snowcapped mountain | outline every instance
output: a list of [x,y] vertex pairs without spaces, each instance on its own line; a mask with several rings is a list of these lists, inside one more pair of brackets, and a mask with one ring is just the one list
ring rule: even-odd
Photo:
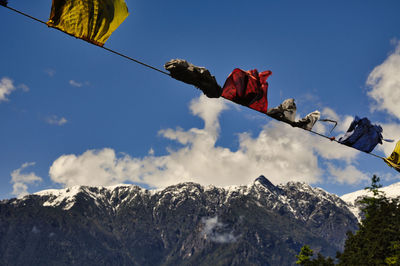
[[342,199],[319,188],[314,188],[302,183],[290,182],[284,185],[274,186],[266,177],[260,176],[251,185],[222,188],[211,186],[206,187],[193,183],[184,183],[153,191],[148,190],[132,185],[121,185],[110,187],[96,187],[78,186],[60,190],[46,190],[18,199],[0,201],[0,264],[11,265],[39,264],[132,265],[205,265],[217,262],[221,265],[292,265],[296,260],[295,256],[304,244],[308,244],[314,249],[326,255],[334,256],[337,250],[342,250],[347,231],[356,229],[357,221]]
[[[359,190],[354,192],[346,194],[340,197],[344,201],[345,201],[349,208],[357,218],[360,222],[361,220],[361,213],[359,204],[357,204],[357,201],[361,199],[362,197],[367,196],[373,196],[373,194],[372,193],[367,191],[368,190]],[[400,182],[381,188],[378,190],[384,192],[386,197],[391,198],[393,198],[400,197]]]

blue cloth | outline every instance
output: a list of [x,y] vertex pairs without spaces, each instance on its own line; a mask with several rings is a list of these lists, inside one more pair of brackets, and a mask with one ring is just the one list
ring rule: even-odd
[[378,143],[382,145],[382,127],[378,125],[372,125],[368,118],[364,118],[360,119],[357,115],[344,136],[339,139],[339,142],[345,145],[353,147],[359,150],[364,151],[369,153],[375,148]]

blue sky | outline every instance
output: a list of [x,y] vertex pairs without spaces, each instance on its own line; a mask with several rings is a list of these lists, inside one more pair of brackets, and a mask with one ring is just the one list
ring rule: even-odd
[[[193,87],[109,53],[101,49],[30,20],[4,8],[0,8],[0,56],[0,198],[8,198],[45,189],[83,184],[94,185],[110,185],[118,183],[134,183],[153,188],[189,181],[220,186],[247,184],[262,174],[276,184],[291,181],[304,181],[339,195],[364,188],[372,174],[380,174],[385,185],[400,181],[400,175],[380,160],[276,122],[268,117],[222,99],[212,100],[201,97],[201,92]],[[245,1],[126,1],[131,14],[104,45],[159,68],[170,59],[181,58],[209,69],[221,86],[233,68],[270,70],[274,73],[269,79],[269,107],[279,105],[285,98],[295,98],[300,117],[318,108],[324,116],[338,119],[340,123],[333,136],[341,136],[354,116],[368,117],[373,123],[382,124],[385,138],[400,139],[400,105],[396,105],[400,97],[400,32],[399,1]],[[51,1],[10,1],[8,5],[46,21],[50,13]],[[394,147],[394,143],[375,148],[374,153],[387,156]],[[317,124],[317,131],[326,132],[323,124]]]

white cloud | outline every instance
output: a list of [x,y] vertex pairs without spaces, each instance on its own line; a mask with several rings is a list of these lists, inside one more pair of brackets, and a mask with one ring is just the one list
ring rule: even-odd
[[394,52],[386,58],[386,60],[380,65],[374,68],[370,74],[367,80],[367,84],[371,87],[368,94],[371,98],[375,100],[375,104],[373,106],[373,110],[381,110],[386,111],[390,114],[400,119],[400,74],[400,42],[399,42]]
[[331,134],[336,134],[335,138],[338,138],[344,135],[351,123],[354,119],[354,117],[346,115],[344,116],[338,114],[332,109],[328,107],[326,107],[322,110],[321,115],[321,119],[329,119],[337,122],[337,123],[336,127],[333,122],[324,122],[320,121],[319,123],[316,123],[315,127],[312,129],[320,133],[328,134],[329,136],[329,131],[334,128],[334,129]]
[[[82,185],[111,185],[126,182],[143,183],[153,187],[163,187],[181,182],[191,181],[206,185],[211,184],[220,186],[247,184],[251,182],[262,173],[275,184],[290,181],[301,181],[312,183],[320,181],[325,169],[318,164],[318,156],[327,159],[343,160],[350,166],[357,155],[357,151],[311,134],[301,129],[295,128],[280,122],[272,121],[267,124],[256,137],[252,136],[248,133],[239,134],[239,147],[236,151],[215,145],[219,135],[219,124],[218,117],[221,111],[228,108],[222,99],[209,99],[203,96],[193,100],[190,107],[193,114],[201,117],[204,121],[205,125],[203,129],[195,128],[184,130],[179,128],[161,130],[160,135],[167,139],[179,142],[183,146],[175,149],[167,148],[168,154],[163,156],[157,156],[153,151],[143,158],[133,158],[126,154],[117,155],[114,150],[107,148],[96,150],[89,150],[80,155],[63,155],[54,161],[50,169],[50,176],[52,180],[65,186]],[[349,183],[354,183],[350,177]]]
[[71,86],[78,87],[82,87],[83,85],[83,83],[80,83],[74,80],[70,80],[69,83]]
[[49,77],[53,77],[56,73],[57,72],[53,69],[45,69],[44,71]]
[[326,118],[339,122],[340,118],[338,114],[332,109],[328,107],[326,107],[322,110],[321,115],[322,117]]
[[68,122],[66,118],[63,117],[59,118],[59,117],[55,115],[51,115],[53,116],[50,116],[46,118],[46,122],[52,125],[56,125],[61,126],[67,123]]
[[28,92],[30,90],[28,86],[27,85],[22,83],[23,84],[18,85],[18,87],[20,90],[21,88],[23,92]]
[[383,151],[387,158],[390,155],[394,149],[396,144],[399,140],[400,134],[399,135],[400,129],[400,124],[382,124],[383,132],[383,137],[387,139],[391,139],[395,141],[393,142],[383,142],[383,145],[379,145],[378,144],[377,149]]
[[72,86],[77,87],[90,86],[90,82],[87,81],[83,82],[78,82],[74,80],[70,80],[69,83]]
[[393,183],[398,182],[400,181],[400,177],[394,169],[393,171],[387,172],[378,172],[374,173],[376,175],[381,178],[379,179],[382,181]]
[[4,101],[8,101],[7,96],[11,94],[12,92],[12,91],[16,90],[16,87],[14,85],[12,80],[6,77],[3,77],[0,81],[0,102]]
[[78,185],[90,185],[94,186],[99,185],[112,185],[120,183],[126,180],[135,179],[132,181],[141,181],[136,178],[140,166],[135,159],[131,159],[127,154],[120,158],[117,158],[114,150],[106,148],[98,151],[92,150],[87,151],[80,156],[70,155],[64,155],[58,158],[51,166],[49,173],[53,181],[69,186]]
[[234,236],[233,232],[232,231],[228,232],[224,232],[222,231],[226,231],[226,225],[218,221],[218,216],[214,216],[216,217],[207,218],[203,218],[202,221],[204,225],[204,227],[202,231],[201,230],[201,235],[210,240],[213,242],[220,243],[232,243],[236,242],[238,237]]
[[148,152],[148,154],[153,156],[155,153],[153,148],[151,148]]
[[370,180],[372,175],[368,173],[365,173],[359,170],[353,165],[347,165],[343,168],[337,167],[335,166],[331,163],[327,163],[328,167],[328,171],[329,171],[332,177],[334,182],[337,182],[342,184],[347,183],[347,184],[356,185]]
[[26,174],[24,173],[20,173],[26,168],[35,165],[35,164],[36,163],[33,162],[29,163],[24,163],[20,168],[13,171],[12,170],[11,177],[11,182],[13,185],[13,189],[12,194],[18,197],[21,197],[27,194],[28,194],[28,185],[34,184],[34,183],[42,181],[42,178],[39,177],[34,174],[36,173],[31,172]]

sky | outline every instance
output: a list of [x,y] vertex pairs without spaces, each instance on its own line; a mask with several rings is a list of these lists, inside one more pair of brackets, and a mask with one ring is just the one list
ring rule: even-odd
[[[197,89],[156,71],[149,69],[0,7],[0,170],[0,199],[16,197],[42,190],[81,185],[105,186],[123,183],[136,184],[146,188],[160,188],[187,181],[216,186],[247,185],[262,174],[275,184],[298,180],[340,195],[361,189],[370,184],[373,173],[379,175],[384,186],[400,181],[400,174],[386,165],[382,160],[282,123],[242,106],[236,105],[224,99],[208,99]],[[272,1],[261,0],[239,1],[140,1],[126,0],[130,14],[104,45],[162,70],[165,62],[175,58],[185,59],[196,65],[206,67],[222,86],[233,68],[270,70],[268,98],[270,108],[289,98],[295,98],[298,118],[318,109],[323,117],[337,120],[339,124],[331,134],[329,125],[317,122],[314,130],[338,138],[344,134],[355,115],[368,118],[375,124],[382,125],[384,138],[400,140],[400,29],[400,2],[396,0],[378,1],[363,0],[345,1]],[[9,1],[10,6],[47,22],[52,1]],[[372,153],[388,157],[394,148],[395,142],[377,146]]]

